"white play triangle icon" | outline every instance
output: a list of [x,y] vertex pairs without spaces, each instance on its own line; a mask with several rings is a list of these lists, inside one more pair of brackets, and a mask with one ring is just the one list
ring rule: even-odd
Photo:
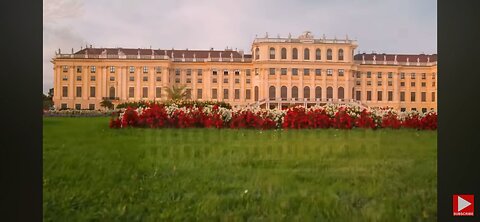
[[460,211],[467,207],[471,205],[472,204],[459,196],[457,197],[458,199],[457,198],[458,203],[458,207],[457,211]]

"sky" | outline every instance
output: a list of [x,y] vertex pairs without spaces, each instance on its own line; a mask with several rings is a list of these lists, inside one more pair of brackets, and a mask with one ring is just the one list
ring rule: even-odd
[[287,37],[290,32],[293,37],[297,37],[305,31],[311,31],[314,37],[341,38],[349,37],[358,41],[358,47],[355,53],[370,53],[374,51],[380,53],[437,53],[437,4],[436,0],[289,0],[123,0],[43,0],[43,90],[45,94],[53,85],[53,67],[51,60],[59,48],[63,54],[80,50],[80,46],[137,48],[172,49],[208,49],[212,48],[221,50],[227,47],[244,51],[250,53],[252,42],[256,36],[264,37],[267,32],[270,37]]

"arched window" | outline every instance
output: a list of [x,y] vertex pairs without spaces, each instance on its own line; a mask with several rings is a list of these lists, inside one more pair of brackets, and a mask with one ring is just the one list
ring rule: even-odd
[[338,52],[338,60],[343,60],[344,58],[344,53],[343,49],[339,49]]
[[304,89],[304,98],[308,98],[309,100],[310,96],[310,88],[307,86],[305,86]]
[[281,51],[281,59],[286,59],[287,57],[287,52],[286,48],[282,48]]
[[317,86],[315,89],[315,98],[317,99],[321,99],[322,97],[322,93],[321,89],[322,90],[320,86]]
[[298,59],[298,52],[297,48],[293,48],[292,53],[292,59]]
[[275,59],[275,48],[271,47],[269,51],[270,59]]
[[316,51],[315,56],[316,60],[321,60],[321,50],[320,49],[316,49]]
[[329,49],[327,51],[327,60],[332,60],[332,51],[333,50]]
[[343,87],[339,87],[338,90],[338,99],[342,99],[343,101],[344,97],[344,88]]
[[257,101],[259,100],[259,87],[257,86],[255,86],[254,91],[254,100]]
[[287,99],[287,87],[286,86],[282,86],[281,89],[281,98],[283,99]]
[[258,60],[260,57],[259,52],[259,48],[256,48],[255,51],[255,60]]
[[304,51],[304,60],[309,60],[310,58],[310,52],[308,48],[305,48]]
[[295,86],[293,86],[292,89],[292,98],[298,99],[298,88]]
[[270,86],[269,89],[269,99],[271,100],[275,100],[275,96],[276,98],[275,93],[275,88],[274,86]]
[[113,99],[115,96],[115,87],[110,87],[109,92],[109,97]]
[[333,99],[333,88],[331,87],[327,87],[327,99]]

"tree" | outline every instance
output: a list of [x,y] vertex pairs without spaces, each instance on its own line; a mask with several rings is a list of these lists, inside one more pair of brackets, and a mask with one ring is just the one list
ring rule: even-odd
[[105,99],[101,101],[100,105],[103,107],[107,109],[113,109],[114,107],[113,103],[111,103],[113,102],[107,99]]
[[169,99],[174,100],[180,100],[185,99],[187,94],[186,89],[185,91],[186,86],[176,86],[174,85],[170,88],[168,88],[168,86],[166,90],[169,98]]
[[53,89],[52,87],[49,91],[48,95],[42,94],[43,100],[43,109],[46,110],[50,109],[54,105],[53,100]]

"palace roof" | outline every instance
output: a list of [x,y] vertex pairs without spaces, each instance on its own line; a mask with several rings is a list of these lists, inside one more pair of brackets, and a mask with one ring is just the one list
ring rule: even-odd
[[407,62],[407,58],[409,62],[414,63],[418,61],[422,63],[429,62],[436,62],[437,60],[437,54],[388,54],[382,53],[384,54],[371,53],[369,54],[364,53],[360,54],[356,54],[353,59],[356,61],[372,61],[374,60],[378,62],[388,61]]
[[[221,56],[223,58],[242,58],[242,52],[228,49],[226,50],[187,50],[178,50],[148,49],[120,48],[85,48],[81,50],[74,53],[76,55],[86,55],[84,54],[93,55],[100,55],[104,54],[109,55],[134,55],[159,55],[161,56],[166,55],[170,57],[181,58],[208,58],[209,56],[213,58],[217,58]],[[251,58],[251,55],[248,54],[244,54],[244,58]]]

